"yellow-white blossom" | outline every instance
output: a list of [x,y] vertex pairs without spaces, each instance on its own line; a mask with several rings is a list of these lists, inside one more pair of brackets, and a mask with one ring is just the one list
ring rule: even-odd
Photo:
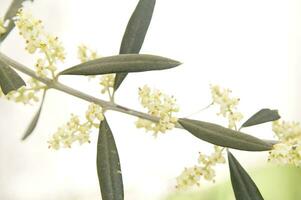
[[280,142],[274,145],[272,150],[269,153],[269,161],[274,163],[287,165],[287,164],[296,166],[301,167],[301,127],[300,123],[296,122],[287,122],[278,120],[273,122],[273,130]]
[[195,166],[190,168],[185,168],[181,174],[182,175],[178,176],[176,180],[177,182],[176,188],[179,189],[183,189],[197,185],[198,187],[199,185],[199,184],[201,176],[201,169],[199,166]]
[[55,73],[57,69],[56,65],[58,61],[64,61],[65,55],[64,49],[61,43],[58,38],[51,35],[45,32],[43,25],[41,20],[35,19],[30,13],[26,11],[22,8],[18,12],[16,16],[15,24],[18,29],[20,34],[26,41],[26,49],[30,54],[34,54],[37,50],[43,55],[37,60],[36,67],[36,72],[38,76],[46,77],[50,73],[53,79],[55,77]]
[[216,146],[214,146],[214,152],[210,155],[209,156],[201,153],[200,152],[198,160],[198,164],[193,167],[189,168],[185,168],[181,175],[177,177],[177,183],[176,188],[179,189],[185,189],[194,186],[200,186],[200,182],[201,178],[202,178],[208,181],[214,181],[214,178],[216,175],[214,168],[215,164],[225,163],[225,159],[222,153],[223,153],[224,148]]
[[104,118],[103,113],[103,111],[101,107],[93,103],[89,105],[89,106],[85,116],[86,120],[83,122],[81,122],[79,116],[73,115],[72,113],[70,120],[64,125],[58,128],[57,132],[53,134],[52,138],[48,141],[49,145],[49,149],[50,148],[57,150],[61,148],[61,147],[66,148],[71,148],[71,146],[75,141],[79,142],[79,144],[89,143],[90,141],[90,133],[92,128],[98,128],[100,123]]
[[99,83],[102,87],[101,93],[105,93],[110,90],[110,89],[114,87],[115,74],[109,74],[105,75],[102,75],[100,78],[100,83]]
[[237,106],[239,102],[239,98],[235,98],[231,97],[230,98],[231,90],[227,89],[223,89],[216,85],[211,85],[211,93],[213,101],[213,103],[219,105],[220,107],[220,112],[217,114],[222,116],[228,119],[228,127],[231,128],[236,128],[236,123],[240,121],[243,117],[243,115],[239,112],[237,110]]
[[83,44],[78,46],[78,58],[82,63],[99,58],[99,55],[98,57],[97,52],[89,48],[85,45],[84,46]]
[[147,86],[142,87],[144,88],[139,88],[139,95],[140,101],[143,107],[147,109],[148,109],[148,113],[153,116],[160,118],[159,122],[157,123],[148,120],[142,119],[139,118],[136,122],[136,127],[139,128],[145,128],[147,132],[148,131],[153,131],[155,135],[156,134],[160,132],[163,133],[174,128],[175,125],[177,121],[177,118],[173,116],[174,112],[178,112],[179,110],[178,106],[176,105],[176,101],[174,97],[171,97],[165,94],[164,94],[158,90],[153,90],[153,91]]
[[91,104],[90,104],[87,111],[86,112],[86,118],[89,123],[97,127],[98,127],[99,124],[98,123],[104,119],[104,117],[102,107],[93,103]]
[[6,28],[4,24],[4,22],[2,18],[0,18],[0,36],[5,33],[6,33]]
[[0,87],[0,97],[4,96],[7,100],[11,100],[14,101],[18,103],[28,104],[32,104],[39,101],[39,92],[43,89],[45,89],[45,86],[35,79],[29,79],[31,80],[27,81],[27,85],[20,88],[18,90],[9,92],[7,95],[4,95]]
[[289,122],[278,120],[273,122],[272,127],[273,132],[275,133],[278,138],[279,139],[283,141],[287,141],[296,137],[299,137],[301,134],[301,124],[298,122]]
[[[89,48],[85,45],[81,45],[79,46],[78,47],[78,57],[82,63],[85,62],[96,59],[102,57],[98,55],[97,52]],[[102,87],[101,92],[103,94],[107,92],[108,92],[110,96],[111,91],[109,90],[113,90],[115,77],[115,74],[108,74],[100,76],[99,83],[101,86]],[[89,76],[93,78],[96,76]]]

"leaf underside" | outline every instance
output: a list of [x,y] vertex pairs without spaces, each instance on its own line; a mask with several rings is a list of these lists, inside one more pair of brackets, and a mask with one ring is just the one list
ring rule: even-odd
[[227,128],[221,126],[216,124],[205,122],[194,120],[182,118],[177,121],[183,126],[184,130],[185,129],[196,137],[200,139],[216,145],[236,149],[247,151],[264,151],[271,150],[272,145],[268,143],[250,135],[237,131]]

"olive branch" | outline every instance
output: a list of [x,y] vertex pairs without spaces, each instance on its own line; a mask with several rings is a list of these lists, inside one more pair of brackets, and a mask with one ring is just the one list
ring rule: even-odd
[[[4,41],[16,24],[21,34],[27,41],[26,50],[33,54],[38,49],[45,56],[45,60],[39,59],[35,71],[0,52],[0,84],[3,94],[9,97],[14,92],[24,90],[26,83],[18,74],[16,70],[32,78],[35,82],[34,90],[43,91],[43,96],[38,110],[28,127],[22,139],[24,140],[30,136],[36,127],[42,108],[46,93],[50,89],[54,89],[94,104],[100,106],[103,112],[98,117],[100,122],[97,149],[97,169],[102,200],[124,200],[124,194],[121,167],[117,148],[112,131],[105,117],[105,111],[110,110],[134,116],[144,120],[139,126],[156,132],[164,132],[173,128],[183,129],[202,140],[215,145],[215,152],[210,156],[200,155],[199,161],[202,165],[186,169],[178,180],[178,188],[184,188],[198,183],[200,176],[210,181],[215,175],[212,166],[225,161],[222,155],[223,151],[227,150],[231,181],[236,199],[243,200],[264,199],[255,183],[233,155],[231,154],[230,149],[236,149],[244,151],[270,151],[271,159],[277,159],[277,156],[286,156],[290,159],[291,154],[280,154],[276,150],[286,144],[294,150],[299,147],[297,143],[301,133],[293,135],[288,130],[292,126],[300,128],[298,124],[284,124],[287,130],[280,129],[279,121],[275,122],[275,133],[280,141],[271,141],[263,140],[242,132],[241,129],[248,127],[278,120],[280,117],[277,110],[263,109],[257,112],[247,120],[238,128],[236,123],[242,119],[241,114],[235,111],[238,100],[229,97],[230,91],[221,89],[217,87],[212,87],[213,103],[221,105],[221,114],[230,119],[228,128],[213,123],[187,118],[174,118],[169,114],[173,111],[168,110],[168,114],[164,113],[164,118],[160,115],[164,111],[158,110],[157,104],[153,107],[148,105],[152,99],[159,101],[163,94],[159,92],[152,94],[148,88],[140,89],[142,104],[150,111],[147,113],[135,110],[116,103],[114,97],[128,73],[134,73],[169,69],[179,66],[181,62],[157,55],[139,54],[147,32],[154,11],[156,0],[140,0],[129,21],[124,34],[118,55],[91,59],[56,74],[55,61],[64,59],[63,51],[57,38],[43,33],[48,43],[42,43],[33,38],[33,42],[26,38],[28,22],[32,23],[33,27],[42,27],[41,22],[33,20],[22,11],[22,0],[14,0],[5,15],[3,21],[0,25],[0,42]],[[63,76],[73,75],[89,76],[115,74],[113,89],[113,93],[109,93],[110,100],[106,101],[87,94],[61,83],[58,79]],[[174,103],[171,97],[163,96],[164,101],[168,101],[172,107]],[[95,125],[93,121],[97,113],[93,113],[90,126]],[[47,45],[52,45],[57,48],[48,49]],[[164,122],[164,126],[157,126]],[[50,72],[50,78],[46,72]],[[76,126],[78,122],[74,119]],[[90,109],[97,109],[97,106]],[[34,99],[34,95],[29,98]]]

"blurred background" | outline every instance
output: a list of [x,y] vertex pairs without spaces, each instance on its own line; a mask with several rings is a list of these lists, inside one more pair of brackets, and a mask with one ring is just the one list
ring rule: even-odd
[[[153,18],[141,52],[169,57],[184,62],[182,66],[166,71],[132,74],[127,77],[117,93],[116,102],[131,108],[142,110],[138,100],[138,88],[146,84],[176,97],[180,108],[179,117],[189,116],[196,119],[224,124],[226,123],[215,115],[218,110],[214,107],[198,113],[194,113],[211,103],[209,84],[215,84],[232,89],[234,95],[241,99],[239,109],[247,118],[262,108],[278,109],[284,120],[301,120],[301,93],[300,89],[301,57],[301,2],[297,0],[235,0],[189,1],[157,0]],[[47,142],[56,129],[67,121],[72,113],[84,116],[88,103],[57,91],[51,90],[47,94],[39,123],[33,135],[23,143],[20,139],[38,106],[23,106],[0,98],[0,200],[84,200],[99,199],[100,194],[95,164],[97,131],[91,134],[92,144],[75,145],[70,149],[55,151],[48,149]],[[182,199],[186,196],[190,199],[218,199],[214,194],[231,194],[231,186],[226,182],[229,178],[227,165],[217,167],[217,184],[202,182],[201,186],[202,192],[194,191],[190,193],[175,193],[175,179],[185,167],[189,167],[197,163],[198,152],[211,152],[212,146],[195,138],[183,130],[173,130],[156,138],[151,134],[135,128],[135,118],[114,112],[108,112],[108,120],[113,131],[120,154],[125,190],[125,199],[131,200]],[[87,0],[83,1],[36,0],[25,5],[35,16],[43,21],[46,30],[55,35],[62,41],[67,53],[67,61],[59,67],[63,69],[79,63],[77,56],[77,45],[85,44],[104,56],[117,54],[126,25],[138,0]],[[263,188],[265,194],[278,182],[277,188],[293,185],[300,172],[295,169],[266,166],[267,153],[253,153],[233,151],[243,166],[254,174],[254,178]],[[0,51],[28,66],[33,66],[37,56],[29,55],[24,49],[24,42],[15,29],[1,46]],[[83,77],[63,77],[60,81],[73,87],[103,99],[98,84]],[[248,128],[246,132],[261,138],[273,139],[270,123],[256,127]],[[0,0],[0,16],[3,16],[11,1]],[[291,175],[279,177],[274,174],[287,173]],[[296,196],[285,199],[300,199]],[[203,197],[210,192],[211,196]],[[277,199],[270,196],[266,199]],[[261,172],[265,170],[271,174]]]

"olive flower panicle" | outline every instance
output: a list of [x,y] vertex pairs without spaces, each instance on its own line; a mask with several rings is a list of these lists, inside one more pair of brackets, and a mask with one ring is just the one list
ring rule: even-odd
[[239,98],[230,97],[230,95],[232,91],[228,89],[223,89],[216,85],[211,85],[211,94],[213,102],[213,104],[219,105],[220,106],[220,110],[217,114],[222,116],[228,119],[228,127],[232,129],[236,129],[236,123],[242,120],[243,116],[242,113],[238,112],[237,110],[237,106],[239,102]]
[[301,124],[297,122],[289,122],[277,120],[273,122],[272,129],[276,136],[280,141],[280,142],[274,145],[272,150],[269,152],[269,156],[268,161],[278,164],[283,165],[291,165],[299,167],[301,167]]
[[147,85],[143,86],[145,87],[139,88],[139,96],[141,105],[145,108],[148,109],[148,113],[153,116],[160,118],[159,122],[158,123],[143,119],[139,118],[136,122],[136,127],[139,128],[145,128],[146,131],[151,131],[154,133],[155,137],[159,132],[164,133],[168,130],[170,130],[174,128],[176,123],[177,123],[177,119],[174,115],[173,117],[174,112],[178,112],[179,108],[176,104],[176,100],[173,96],[169,96],[163,93],[158,90],[151,90]]
[[[16,26],[19,30],[20,36],[21,34],[26,41],[26,50],[31,54],[35,53],[38,49],[44,56],[42,58],[38,58],[35,67],[37,75],[44,77],[46,77],[50,71],[53,79],[55,77],[56,65],[57,61],[63,61],[65,57],[64,49],[59,41],[57,37],[53,37],[45,32],[41,21],[34,18],[31,14],[27,12],[22,8],[20,8],[15,18],[15,22]],[[9,100],[13,100],[16,102],[21,102],[24,104],[32,104],[39,101],[39,92],[42,90],[47,89],[47,87],[34,79],[30,79],[27,83],[27,85],[22,87],[15,91],[10,92],[6,97]],[[4,96],[3,92],[0,90],[0,96]],[[3,23],[0,22],[1,28]]]
[[15,19],[15,24],[18,29],[20,34],[26,41],[26,50],[31,54],[37,53],[37,49],[42,55],[42,57],[38,58],[35,67],[36,72],[38,76],[45,77],[49,77],[49,72],[54,79],[56,75],[57,66],[56,65],[58,61],[63,62],[65,59],[65,52],[63,47],[61,43],[58,38],[49,34],[45,31],[41,20],[36,19],[28,12],[24,8],[20,8],[18,12]]
[[[78,46],[78,57],[79,59],[82,63],[85,62],[99,58],[101,58],[102,57],[98,55],[97,52],[89,48],[85,45],[84,46],[83,44]],[[107,92],[111,95],[111,90],[113,91],[115,76],[115,74],[108,74],[100,76],[99,83],[102,88],[101,91],[102,95],[103,94]],[[89,76],[90,78],[94,78],[96,76]]]
[[214,178],[215,178],[216,174],[214,168],[215,165],[225,163],[225,159],[223,155],[223,152],[224,148],[218,146],[214,146],[214,152],[210,155],[209,156],[201,153],[199,153],[198,163],[199,164],[192,167],[183,169],[185,170],[178,176],[176,180],[177,182],[176,188],[181,190],[184,189],[195,186],[200,186],[201,177],[202,178],[208,181],[212,181],[215,182]]
[[92,128],[98,128],[100,123],[104,118],[102,107],[93,103],[91,103],[88,108],[85,115],[85,121],[81,123],[79,116],[72,114],[70,119],[67,123],[60,127],[58,129],[53,135],[51,139],[48,141],[49,145],[49,149],[50,148],[57,150],[61,148],[61,147],[66,148],[71,148],[72,144],[76,142],[77,142],[81,145],[85,143],[89,143],[90,141],[90,133]]

